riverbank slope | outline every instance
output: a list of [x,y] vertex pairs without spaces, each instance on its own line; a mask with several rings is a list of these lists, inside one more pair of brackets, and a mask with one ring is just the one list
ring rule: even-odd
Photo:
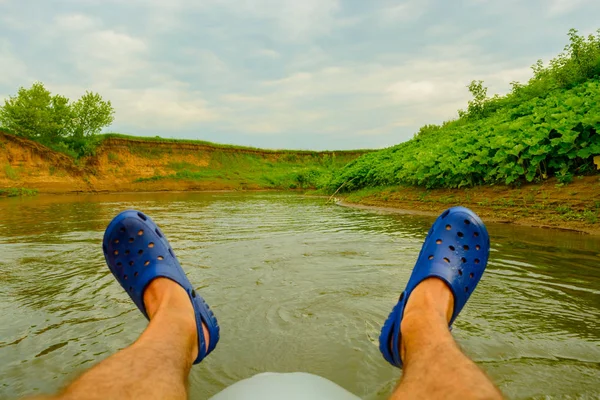
[[571,183],[564,184],[553,178],[538,184],[525,184],[518,188],[504,185],[482,186],[463,189],[428,189],[416,187],[402,186],[364,189],[353,193],[340,196],[341,204],[358,207],[381,209],[399,212],[408,212],[436,216],[449,207],[460,205],[471,208],[485,220],[491,222],[510,223],[527,226],[571,230],[600,236],[600,175],[576,177]]
[[36,190],[41,193],[203,190],[216,190],[305,189],[314,188],[330,179],[334,171],[369,151],[365,150],[347,151],[312,151],[268,150],[215,144],[204,142],[136,138],[117,135],[103,135],[93,156],[77,160],[33,141],[5,133],[0,132],[0,190],[23,188]]

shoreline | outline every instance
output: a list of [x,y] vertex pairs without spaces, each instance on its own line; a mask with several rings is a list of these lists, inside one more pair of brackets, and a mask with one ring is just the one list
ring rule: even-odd
[[[547,225],[530,222],[511,221],[504,219],[499,219],[492,216],[485,216],[485,222],[491,223],[521,226],[535,228],[569,232],[582,234],[583,235],[600,236],[600,230],[583,230],[575,228],[571,228]],[[431,212],[414,209],[412,210],[393,207],[372,206],[356,203],[350,203],[343,200],[335,203],[337,206],[352,208],[383,212],[396,214],[409,215],[429,216],[433,218],[437,217],[444,209],[440,210],[440,213]],[[481,217],[481,212],[476,213]]]
[[[549,217],[547,212],[533,213],[528,212],[526,217],[519,214],[527,209],[520,206],[515,207],[505,206],[476,204],[472,202],[462,201],[458,198],[455,203],[449,202],[442,197],[431,196],[427,201],[389,199],[389,190],[396,190],[396,193],[406,193],[406,191],[418,191],[418,188],[404,188],[399,191],[395,189],[382,190],[378,193],[372,193],[366,196],[357,198],[357,192],[335,198],[335,205],[344,207],[398,214],[428,216],[434,218],[447,208],[460,205],[471,209],[487,222],[501,224],[506,224],[536,228],[578,233],[584,235],[600,236],[600,223],[586,224],[579,221],[562,220],[557,213],[551,213]],[[235,190],[227,189],[216,190],[159,190],[137,191],[64,191],[55,193],[47,192],[41,192],[33,197],[23,196],[29,198],[55,196],[120,195],[128,195],[162,193],[255,193],[277,192],[293,194],[313,198],[332,199],[328,195],[313,194],[298,190],[256,189]],[[454,194],[463,191],[454,189]],[[0,195],[0,200],[8,197]]]
[[336,204],[342,206],[394,213],[430,216],[435,217],[449,207],[461,205],[471,209],[488,222],[566,231],[596,236],[600,236],[600,178],[596,175],[580,178],[566,185],[551,180],[536,184],[524,185],[518,188],[502,186],[486,186],[464,189],[440,189],[430,190],[412,187],[397,187],[372,189],[341,195],[336,200]]

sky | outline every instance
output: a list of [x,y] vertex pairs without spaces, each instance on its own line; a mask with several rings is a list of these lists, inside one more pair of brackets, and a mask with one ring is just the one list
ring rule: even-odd
[[531,76],[531,67],[539,58],[548,61],[564,49],[570,27],[588,35],[600,28],[600,0],[133,0],[0,0],[0,101],[39,80],[50,90],[75,100],[88,90],[98,92],[115,106],[115,121],[108,131],[144,136],[196,139],[266,148],[329,149],[384,148],[410,139],[420,126],[456,118],[458,109],[466,108],[470,95],[466,87],[473,79],[484,80],[490,94],[507,92],[512,81],[526,82]]

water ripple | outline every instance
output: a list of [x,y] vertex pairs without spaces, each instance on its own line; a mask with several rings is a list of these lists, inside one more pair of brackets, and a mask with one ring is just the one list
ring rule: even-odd
[[[262,371],[307,371],[323,376],[368,399],[385,399],[399,377],[397,371],[385,364],[378,351],[378,331],[408,278],[432,218],[353,209],[327,205],[322,199],[276,194],[154,193],[150,194],[44,197],[32,199],[0,199],[0,377],[0,398],[13,398],[42,391],[53,392],[97,361],[131,344],[147,324],[106,268],[100,248],[104,227],[116,213],[127,208],[140,208],[158,221],[191,279],[215,311],[222,327],[222,338],[217,351],[191,373],[191,398],[205,398],[232,383]],[[455,325],[454,334],[462,348],[491,375],[509,398],[592,398],[600,393],[600,269],[600,241],[596,238],[563,232],[490,224],[493,247],[488,271]]]

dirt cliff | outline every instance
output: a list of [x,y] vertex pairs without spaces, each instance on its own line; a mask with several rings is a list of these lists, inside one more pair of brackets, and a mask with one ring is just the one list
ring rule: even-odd
[[0,132],[0,189],[19,187],[37,190],[41,193],[60,193],[92,191],[213,190],[262,189],[287,188],[293,186],[279,179],[278,175],[307,170],[311,168],[323,169],[328,160],[340,166],[361,155],[363,151],[316,152],[309,151],[265,150],[249,148],[167,141],[126,139],[109,137],[102,141],[94,156],[78,160],[50,149],[36,142]]

